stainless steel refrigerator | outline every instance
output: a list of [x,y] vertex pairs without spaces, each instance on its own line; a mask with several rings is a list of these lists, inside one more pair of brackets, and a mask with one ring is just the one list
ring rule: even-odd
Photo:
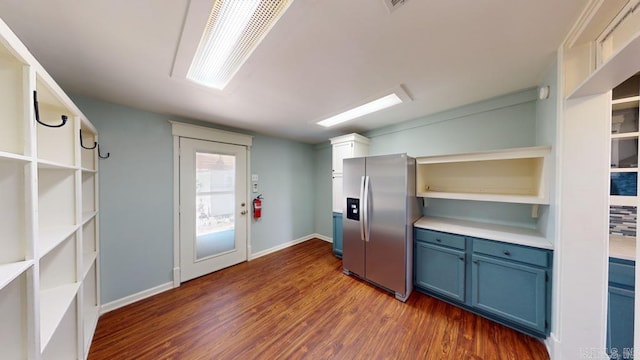
[[418,201],[415,195],[415,160],[405,154],[388,155],[345,159],[343,165],[343,195],[344,199],[343,224],[343,272],[348,275],[353,274],[393,293],[398,300],[406,301],[413,288],[413,232],[412,225],[420,216]]

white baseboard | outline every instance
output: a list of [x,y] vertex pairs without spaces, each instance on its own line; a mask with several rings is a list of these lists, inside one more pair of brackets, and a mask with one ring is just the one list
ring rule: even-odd
[[316,233],[313,234],[313,238],[314,237],[327,242],[332,243],[333,243],[333,239],[330,237],[326,236]]
[[[100,307],[100,315],[114,310],[155,295],[174,288],[180,286],[179,275],[179,268],[174,268],[173,271],[174,281],[159,285],[153,288],[142,291],[111,302],[104,304]],[[248,260],[252,260],[272,253],[297,244],[316,238],[332,243],[332,238],[315,233],[314,233],[277,246],[254,254],[250,254]]]
[[100,313],[101,315],[133,303],[144,299],[163,292],[174,288],[174,282],[167,282],[167,283],[139,292],[114,301],[104,304],[100,308]]
[[290,242],[284,243],[274,247],[261,251],[256,253],[250,254],[248,260],[250,261],[255,259],[272,253],[298,244],[312,239],[316,238],[320,239],[324,241],[329,241],[326,239],[331,239],[321,235],[320,234],[314,233],[294,240]]
[[544,341],[544,343],[546,347],[551,360],[558,359],[560,359],[560,355],[557,354],[559,341],[558,340],[555,333],[552,332],[549,337],[547,337]]

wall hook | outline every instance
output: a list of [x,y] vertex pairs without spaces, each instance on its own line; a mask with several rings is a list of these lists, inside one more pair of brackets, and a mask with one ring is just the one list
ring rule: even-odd
[[83,142],[82,133],[82,129],[80,129],[80,144],[82,148],[89,150],[95,149],[97,146],[97,142],[94,141],[94,145],[91,147],[84,146]]
[[63,121],[59,124],[55,125],[51,125],[44,123],[40,121],[39,113],[39,109],[37,97],[37,91],[33,91],[34,102],[35,118],[38,123],[44,126],[52,128],[57,128],[61,127],[65,125],[68,119],[69,118],[65,115],[61,115],[61,120]]
[[107,156],[102,156],[100,152],[100,148],[98,143],[97,145],[98,153],[98,157],[101,159],[106,159],[110,157],[110,153],[109,152],[105,155]]

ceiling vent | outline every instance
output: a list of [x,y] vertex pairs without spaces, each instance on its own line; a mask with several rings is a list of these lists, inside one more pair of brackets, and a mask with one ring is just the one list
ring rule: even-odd
[[384,2],[389,12],[393,12],[394,11],[398,8],[405,4],[407,0],[384,0]]

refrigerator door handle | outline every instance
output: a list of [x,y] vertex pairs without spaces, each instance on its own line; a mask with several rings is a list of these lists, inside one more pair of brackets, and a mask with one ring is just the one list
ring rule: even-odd
[[363,221],[364,235],[364,239],[367,243],[370,239],[369,232],[369,218],[368,220],[369,212],[369,187],[370,177],[365,175],[364,180],[364,199],[363,210],[360,211],[363,215],[364,223]]
[[359,210],[360,211],[360,215],[361,221],[359,222],[361,239],[363,241],[365,241],[364,222],[363,211],[362,211],[364,207],[365,187],[365,176],[361,176],[360,189],[360,202],[361,200],[360,206],[361,206]]

